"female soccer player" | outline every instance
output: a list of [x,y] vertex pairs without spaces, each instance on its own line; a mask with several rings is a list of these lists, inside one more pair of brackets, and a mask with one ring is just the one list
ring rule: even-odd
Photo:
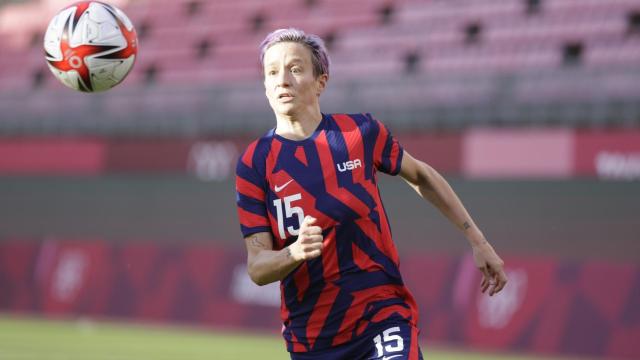
[[329,57],[321,39],[297,29],[282,29],[270,33],[261,44],[260,59],[263,67],[265,92],[276,119],[276,127],[249,145],[237,163],[236,184],[238,213],[248,253],[248,274],[257,285],[280,281],[283,334],[292,359],[345,359],[422,359],[417,337],[418,310],[413,297],[404,285],[399,269],[399,260],[377,185],[377,171],[400,176],[423,198],[435,205],[468,238],[476,264],[483,274],[481,290],[492,295],[502,290],[507,281],[502,261],[477,227],[452,189],[442,176],[427,164],[415,159],[400,146],[383,124],[366,114],[322,114],[318,100],[329,79]]

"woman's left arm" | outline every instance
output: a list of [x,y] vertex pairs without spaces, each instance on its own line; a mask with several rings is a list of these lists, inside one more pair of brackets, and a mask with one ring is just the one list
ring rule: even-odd
[[458,228],[462,231],[472,247],[473,254],[476,265],[483,274],[481,289],[484,294],[489,288],[489,295],[494,295],[503,289],[507,282],[507,278],[503,268],[504,263],[476,225],[462,203],[449,184],[437,171],[427,164],[412,157],[408,152],[404,151],[400,173],[402,177],[421,197],[430,202]]

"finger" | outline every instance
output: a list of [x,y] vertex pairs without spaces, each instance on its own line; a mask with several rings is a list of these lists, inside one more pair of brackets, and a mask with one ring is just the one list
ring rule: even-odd
[[502,269],[500,269],[500,271],[498,275],[499,278],[502,282],[506,283],[508,280],[507,276],[504,270]]
[[311,227],[307,227],[306,232],[307,234],[312,235],[317,235],[322,234],[322,228],[318,226],[309,226]]
[[321,235],[308,235],[305,239],[305,243],[310,244],[315,244],[320,243],[320,245],[323,241],[323,236]]
[[312,235],[304,234],[300,236],[301,242],[301,243],[305,244],[309,244],[321,241],[323,241],[323,236],[321,235]]
[[503,282],[498,281],[491,291],[489,295],[492,296],[495,294],[499,293],[504,287],[505,283]]
[[501,264],[487,264],[487,269],[490,275],[491,289],[488,294],[491,296],[496,293],[499,286],[503,286],[501,279],[507,279]]
[[492,295],[497,293],[501,291],[506,285],[508,281],[508,280],[505,273],[501,270],[497,277],[496,285],[493,290],[493,294]]
[[487,280],[487,289],[484,291],[488,290],[488,295],[491,296],[493,295],[495,288],[497,283],[496,274],[493,268],[490,264],[487,264],[485,268],[486,268]]
[[314,251],[312,250],[322,249],[323,245],[322,242],[313,242],[315,243],[310,243],[305,245],[304,250],[305,252]]
[[488,294],[489,296],[493,296],[496,292],[496,289],[498,285],[497,279],[493,278],[490,280],[490,284]]
[[482,293],[488,292],[487,291],[493,283],[490,278],[486,278],[484,284],[484,285],[481,290]]
[[485,293],[489,287],[491,283],[491,277],[489,273],[488,269],[486,266],[479,269],[483,272],[483,279],[481,285],[481,293]]
[[313,259],[319,257],[321,254],[321,250],[315,250],[308,253],[307,252],[306,259]]
[[313,227],[312,224],[316,222],[316,218],[309,216],[305,216],[300,226],[299,232],[299,236],[304,235],[308,233],[309,228]]

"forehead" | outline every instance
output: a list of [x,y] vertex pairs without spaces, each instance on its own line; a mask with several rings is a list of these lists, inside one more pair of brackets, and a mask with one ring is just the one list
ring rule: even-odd
[[265,52],[264,61],[265,66],[282,62],[290,62],[296,60],[311,64],[311,50],[306,46],[302,44],[294,42],[281,42],[272,46]]

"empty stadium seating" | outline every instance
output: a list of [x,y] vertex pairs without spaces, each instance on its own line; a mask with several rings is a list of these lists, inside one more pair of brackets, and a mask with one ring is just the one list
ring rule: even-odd
[[[394,103],[421,104],[420,95],[429,94],[427,102],[437,106],[452,106],[457,102],[488,102],[496,91],[487,91],[486,75],[493,76],[493,90],[506,77],[515,77],[513,89],[518,101],[533,102],[564,97],[569,101],[597,96],[639,101],[640,89],[630,80],[640,77],[640,34],[631,30],[632,15],[640,12],[640,3],[636,0],[542,0],[537,7],[524,0],[498,0],[476,1],[467,0],[431,1],[407,0],[275,0],[267,2],[259,0],[132,0],[118,2],[136,25],[140,34],[140,52],[133,72],[121,87],[126,91],[162,92],[161,88],[212,88],[261,83],[257,47],[266,33],[279,27],[298,27],[323,36],[329,45],[332,58],[332,77],[339,83],[363,82],[373,78],[423,78],[420,93],[408,95]],[[0,44],[5,50],[0,58],[0,99],[14,93],[53,92],[61,87],[49,74],[41,54],[41,36],[54,9],[49,1],[0,7]],[[562,74],[575,72],[598,73],[597,79],[604,82],[611,91],[582,92],[583,96],[577,96],[575,91],[590,81],[571,81],[579,77]],[[370,91],[375,101],[389,102],[390,94],[408,92],[401,88]],[[516,80],[540,72],[554,74],[534,82]],[[479,80],[477,85],[460,86],[460,77]],[[176,101],[176,106],[188,107],[189,101]],[[630,78],[620,75],[621,69],[629,70]],[[18,22],[23,22],[28,30],[24,31]],[[39,5],[43,12],[33,12]],[[439,81],[429,83],[435,76]]]

